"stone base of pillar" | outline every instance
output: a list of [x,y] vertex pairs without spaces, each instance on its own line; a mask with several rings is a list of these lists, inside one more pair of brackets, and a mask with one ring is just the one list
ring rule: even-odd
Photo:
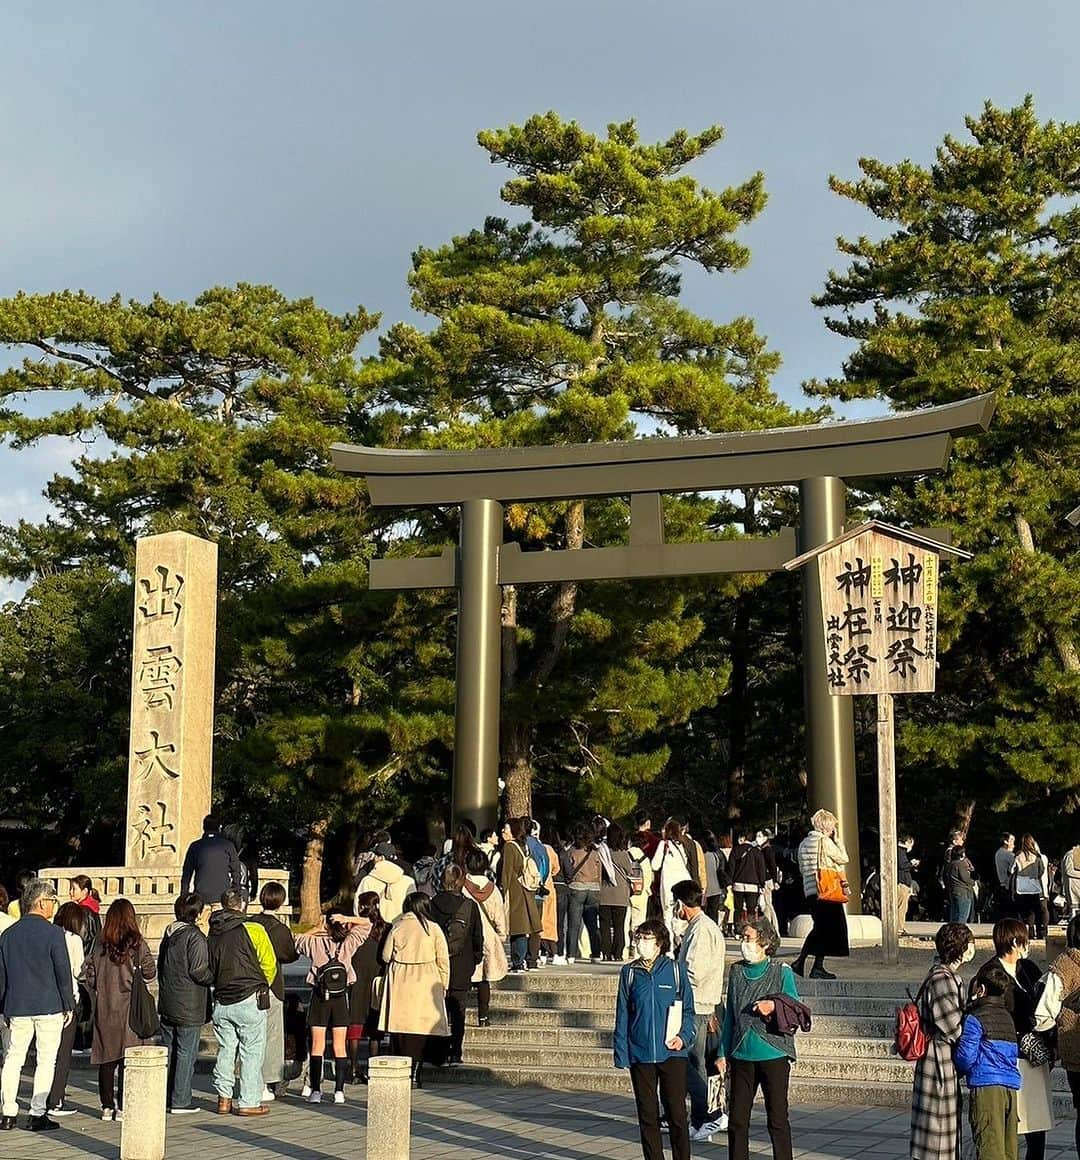
[[[109,904],[121,896],[133,904],[141,930],[155,954],[165,929],[174,921],[174,905],[180,890],[181,866],[160,869],[141,867],[51,867],[38,870],[38,876],[54,884],[61,902],[68,899],[71,880],[78,875],[87,875],[101,896],[102,918]],[[280,883],[286,890],[286,901],[281,912],[289,913],[289,872],[283,869],[259,869],[259,888],[271,881]],[[214,907],[218,900],[207,900]],[[257,889],[254,902],[257,907]]]
[[404,1056],[380,1055],[369,1060],[368,1069],[366,1152],[367,1160],[409,1160],[411,1129],[411,1079],[412,1059]]

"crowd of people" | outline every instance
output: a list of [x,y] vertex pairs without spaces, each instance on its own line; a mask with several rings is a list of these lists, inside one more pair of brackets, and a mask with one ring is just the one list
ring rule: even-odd
[[[73,1054],[87,1050],[96,1073],[102,1120],[122,1120],[125,1049],[160,1040],[169,1050],[167,1108],[174,1116],[194,1113],[193,1076],[203,1027],[211,1023],[218,1048],[213,1077],[217,1113],[262,1117],[301,1075],[301,1099],[345,1103],[347,1085],[367,1082],[367,1061],[388,1048],[411,1059],[413,1083],[422,1087],[424,1066],[452,1067],[464,1061],[467,998],[475,989],[478,1026],[490,1024],[491,986],[507,976],[583,959],[621,964],[614,1028],[614,1063],[630,1070],[645,1160],[660,1160],[666,1127],[674,1160],[688,1158],[690,1145],[726,1130],[732,1157],[747,1160],[751,1104],[762,1090],[774,1160],[792,1157],[788,1089],[797,1031],[810,1023],[795,982],[801,976],[831,981],[825,958],[849,954],[845,916],[847,854],[836,815],[822,808],[796,849],[776,856],[767,831],[739,834],[728,844],[670,817],[657,831],[643,812],[629,829],[598,816],[567,835],[527,817],[510,818],[498,832],[461,823],[442,849],[406,864],[387,832],[375,833],[357,864],[351,914],[328,903],[317,927],[294,935],[284,914],[285,887],[266,882],[255,901],[243,887],[234,845],[211,816],[187,856],[173,917],[153,954],[129,899],[114,899],[105,912],[89,878],[75,877],[63,902],[50,882],[20,873],[14,899],[0,885],[0,1131],[16,1127],[20,1076],[32,1044],[36,1055],[27,1128],[48,1132],[73,1112],[64,1100]],[[971,1131],[980,1160],[1012,1159],[1023,1136],[1028,1160],[1041,1160],[1053,1119],[1048,1071],[1055,1050],[1080,1101],[1080,912],[1068,922],[1066,950],[1044,975],[1028,957],[1029,943],[1047,930],[1051,869],[1031,835],[1004,835],[994,860],[995,953],[965,986],[959,972],[976,954],[963,887],[972,879],[962,838],[954,834],[941,864],[951,915],[935,936],[937,958],[915,1000],[926,1041],[914,1074],[911,1138],[912,1160],[955,1160],[961,1136],[961,1082],[968,1083]],[[811,929],[792,963],[778,962],[780,887],[787,884],[793,864]],[[308,961],[306,1013],[284,986],[284,968],[304,956]],[[903,838],[900,879],[919,864]],[[739,938],[739,960],[725,962],[725,935]]]

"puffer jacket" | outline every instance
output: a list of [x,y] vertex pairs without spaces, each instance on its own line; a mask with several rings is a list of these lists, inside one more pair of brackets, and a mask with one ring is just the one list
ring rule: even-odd
[[816,897],[818,892],[817,879],[818,868],[841,870],[848,862],[848,854],[842,842],[826,836],[813,828],[799,845],[797,855],[799,869],[802,880],[804,894],[806,898]]
[[[640,959],[624,965],[620,974],[614,1035],[614,1061],[617,1068],[625,1068],[634,1064],[661,1063],[673,1057],[685,1057],[694,1038],[695,1027],[693,994],[686,972],[666,956],[660,956],[649,970]],[[680,1036],[684,1045],[680,1051],[672,1051],[667,1047],[665,1035],[669,1010],[677,1000],[683,1002]]]
[[996,1086],[1019,1090],[1021,1084],[1015,1028],[1012,1017],[1006,1009],[1003,999],[978,1000],[964,1019],[962,1035],[955,1049],[954,1058],[957,1070],[967,1078],[969,1088]]
[[210,966],[207,938],[199,928],[192,924],[178,921],[171,924],[164,933],[158,954],[159,1014],[164,1022],[177,1027],[203,1026],[210,1018],[210,987],[214,980]]

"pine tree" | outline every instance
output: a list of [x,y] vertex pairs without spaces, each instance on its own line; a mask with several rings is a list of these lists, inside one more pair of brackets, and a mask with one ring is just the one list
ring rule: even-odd
[[[303,914],[311,922],[318,913],[323,844],[333,826],[352,817],[363,799],[367,818],[380,821],[389,778],[402,769],[427,778],[426,745],[450,739],[449,684],[439,680],[439,632],[426,630],[422,604],[368,593],[366,562],[384,530],[367,507],[362,482],[337,475],[329,467],[330,443],[363,437],[367,402],[356,359],[356,344],[378,321],[363,310],[337,317],[307,300],[290,301],[269,287],[244,285],[207,291],[193,303],[100,301],[77,292],[0,300],[0,340],[28,353],[23,362],[0,374],[0,434],[17,448],[61,432],[99,445],[47,486],[55,512],[42,524],[0,529],[0,571],[32,582],[24,601],[6,613],[0,656],[14,727],[0,731],[8,794],[18,797],[33,785],[36,800],[62,811],[97,813],[117,831],[123,820],[131,595],[127,585],[137,536],[179,528],[218,542],[220,590],[215,755],[217,795],[260,836],[276,825],[306,837]],[[61,728],[48,728],[49,714],[58,712],[48,666],[57,670],[71,714]],[[20,404],[26,395],[54,403],[47,412]]]
[[884,502],[895,516],[918,525],[946,525],[976,558],[953,570],[942,589],[942,653],[937,696],[906,699],[907,726],[900,736],[921,810],[982,798],[995,810],[1049,798],[1050,817],[1065,803],[1074,806],[1080,779],[1080,535],[1064,521],[1080,490],[1080,124],[1039,123],[1031,99],[1007,111],[987,104],[980,116],[967,119],[968,141],[946,136],[932,166],[862,159],[860,180],[831,179],[835,192],[868,208],[890,232],[838,243],[851,264],[830,276],[817,304],[829,311],[829,329],[858,343],[840,378],[810,385],[816,393],[842,399],[883,398],[905,410],[994,391],[998,407],[989,435],[957,441],[947,473],[889,490]]
[[[382,440],[407,446],[466,447],[572,443],[624,439],[659,428],[677,434],[747,430],[799,421],[769,388],[780,361],[746,317],[719,324],[690,314],[679,302],[681,270],[692,264],[713,274],[742,268],[750,253],[733,235],[760,213],[766,199],[761,174],[719,192],[702,188],[685,170],[722,138],[718,126],[694,136],[681,131],[656,144],[642,143],[633,122],[610,125],[604,138],[549,113],[477,138],[492,162],[510,168],[501,199],[517,212],[514,220],[490,216],[483,226],[439,248],[416,251],[410,278],[414,307],[437,321],[429,334],[407,325],[393,326],[382,343],[380,364],[371,369],[384,404]],[[599,810],[621,814],[632,807],[639,788],[657,776],[670,754],[659,732],[715,700],[724,685],[725,664],[695,669],[679,661],[703,630],[692,584],[599,584],[504,588],[502,767],[509,813],[529,812],[535,771],[550,792],[570,792]],[[621,500],[510,505],[506,536],[528,548],[572,549],[626,541],[627,507]],[[692,497],[664,503],[671,539],[706,539],[715,504]],[[437,540],[448,532],[440,517],[428,517],[426,533]],[[713,582],[734,592],[731,580]]]

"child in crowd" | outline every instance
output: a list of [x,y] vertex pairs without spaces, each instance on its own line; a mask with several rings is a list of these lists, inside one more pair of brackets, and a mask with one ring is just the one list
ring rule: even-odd
[[957,1072],[966,1076],[970,1093],[969,1110],[971,1128],[979,1160],[1016,1160],[1018,1152],[1018,1093],[1021,1085],[1015,1024],[1005,1005],[1005,996],[1010,984],[1009,976],[1001,966],[982,969],[974,991],[974,997],[964,1018],[962,1034],[954,1055]]

